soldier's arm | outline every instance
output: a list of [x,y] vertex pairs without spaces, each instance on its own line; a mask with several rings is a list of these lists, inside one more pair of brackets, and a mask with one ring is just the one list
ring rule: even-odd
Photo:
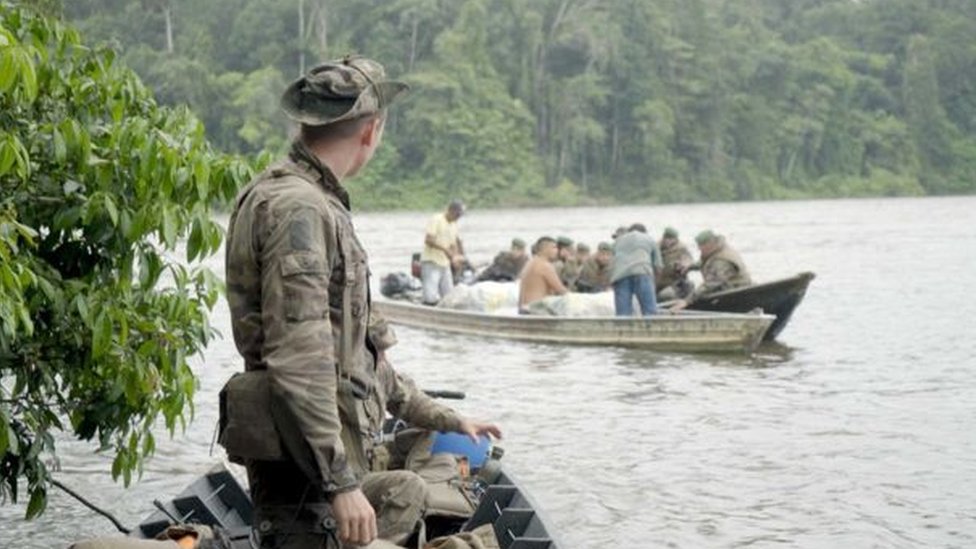
[[543,276],[550,294],[561,295],[568,293],[568,290],[562,282],[554,267],[550,264],[543,267]]
[[377,351],[383,352],[392,347],[396,344],[398,340],[392,327],[384,317],[374,309],[371,308],[369,314],[369,320],[368,324],[367,335]]
[[358,481],[348,464],[340,437],[341,425],[337,404],[336,358],[329,316],[329,282],[332,260],[336,256],[334,230],[318,209],[297,203],[293,208],[268,214],[268,235],[262,246],[262,319],[265,337],[264,346],[270,381],[274,416],[288,448],[310,449],[312,463],[307,467],[319,472],[324,491],[335,493],[358,489]]
[[732,279],[737,273],[737,269],[733,263],[720,259],[714,259],[709,265],[707,271],[703,271],[703,283],[700,288],[703,294],[718,292],[728,288],[728,281]]
[[414,426],[432,430],[447,431],[460,431],[463,419],[457,412],[432,398],[416,387],[413,380],[396,372],[386,360],[377,363],[379,378],[387,397],[387,411],[399,418]]

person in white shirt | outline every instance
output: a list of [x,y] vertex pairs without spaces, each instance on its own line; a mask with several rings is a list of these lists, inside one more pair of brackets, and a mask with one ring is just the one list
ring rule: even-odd
[[451,201],[445,211],[434,215],[427,224],[423,251],[421,255],[421,277],[423,285],[423,302],[428,305],[436,305],[453,287],[452,265],[459,265],[464,262],[463,247],[458,232],[457,220],[463,215],[465,207],[462,201],[456,199]]

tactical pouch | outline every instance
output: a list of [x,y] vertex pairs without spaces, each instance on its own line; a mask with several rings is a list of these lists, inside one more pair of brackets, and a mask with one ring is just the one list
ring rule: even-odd
[[267,461],[279,461],[285,459],[280,436],[275,426],[271,410],[271,394],[269,377],[267,370],[253,370],[233,375],[220,392],[219,397],[220,416],[219,421],[219,442],[225,449],[231,462],[242,464],[248,459]]

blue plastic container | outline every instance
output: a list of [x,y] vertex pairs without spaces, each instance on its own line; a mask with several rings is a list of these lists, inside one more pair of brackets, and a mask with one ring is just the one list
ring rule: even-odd
[[477,445],[467,435],[456,433],[435,432],[431,450],[431,454],[446,453],[467,457],[468,463],[472,469],[479,469],[490,456],[492,445],[491,440],[485,436],[480,436]]

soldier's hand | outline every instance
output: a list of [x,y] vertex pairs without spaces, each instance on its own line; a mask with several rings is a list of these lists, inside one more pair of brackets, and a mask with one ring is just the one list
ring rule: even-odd
[[670,307],[670,311],[675,312],[680,311],[686,308],[690,304],[685,300],[678,300]]
[[352,491],[336,494],[331,501],[334,515],[339,527],[339,537],[342,542],[357,545],[366,545],[372,542],[377,536],[377,524],[374,510],[361,490],[357,489]]
[[459,432],[467,435],[471,438],[473,442],[478,443],[479,437],[483,435],[492,437],[496,439],[502,439],[502,434],[500,428],[496,425],[492,423],[475,422],[470,420],[463,419],[459,428]]

